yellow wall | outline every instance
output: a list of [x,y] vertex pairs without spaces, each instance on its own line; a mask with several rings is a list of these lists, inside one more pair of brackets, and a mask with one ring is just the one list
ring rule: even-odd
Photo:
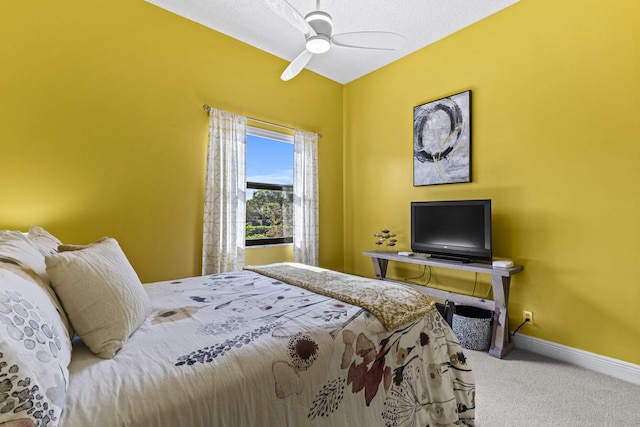
[[0,228],[26,229],[31,223],[41,225],[66,242],[86,243],[105,235],[117,237],[142,280],[146,282],[200,274],[203,192],[208,117],[201,107],[204,103],[253,117],[324,134],[319,147],[321,230],[333,230],[320,236],[320,264],[342,270],[342,100],[343,86],[307,71],[286,84],[278,79],[287,62],[142,1],[73,1],[57,2],[38,0],[29,3],[11,2],[4,4],[0,20]]
[[[475,198],[493,199],[495,256],[511,258],[525,266],[525,271],[513,278],[510,304],[512,329],[522,321],[522,309],[533,311],[535,324],[520,329],[525,334],[634,363],[640,363],[640,324],[636,313],[640,298],[636,259],[640,253],[640,193],[636,188],[640,180],[640,30],[640,8],[635,1],[583,1],[525,0],[412,55],[345,86],[345,270],[372,277],[371,261],[360,254],[375,247],[372,233],[385,226],[400,234],[400,249],[409,247],[409,201]],[[472,183],[416,187],[412,186],[412,115],[414,106],[468,89],[472,89]],[[454,275],[434,269],[434,280],[441,285],[473,290],[473,275]],[[397,278],[419,273],[416,267],[390,271]],[[486,292],[481,283],[475,295]]]

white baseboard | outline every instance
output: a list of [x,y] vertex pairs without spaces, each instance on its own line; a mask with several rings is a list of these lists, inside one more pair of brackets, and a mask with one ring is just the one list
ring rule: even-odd
[[558,360],[621,379],[636,384],[640,384],[640,365],[634,364],[589,352],[544,340],[525,335],[517,334],[513,337],[516,348],[522,349],[533,353],[540,354]]

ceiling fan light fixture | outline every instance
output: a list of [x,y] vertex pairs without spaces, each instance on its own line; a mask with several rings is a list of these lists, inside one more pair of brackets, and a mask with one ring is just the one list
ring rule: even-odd
[[306,49],[310,52],[316,54],[321,54],[326,52],[331,48],[331,43],[329,37],[323,34],[317,34],[317,35],[310,37],[306,40]]

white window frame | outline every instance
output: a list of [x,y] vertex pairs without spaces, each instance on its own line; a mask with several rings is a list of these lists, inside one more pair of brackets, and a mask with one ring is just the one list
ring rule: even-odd
[[[286,143],[294,144],[294,136],[289,134],[269,130],[252,126],[247,126],[247,136],[254,136]],[[293,244],[293,236],[288,237],[253,239],[245,239],[245,244],[247,247],[252,246],[263,246],[270,245]],[[293,184],[289,185],[262,183],[255,183],[247,180],[246,183],[246,189],[263,189],[281,191],[285,191],[293,194]]]

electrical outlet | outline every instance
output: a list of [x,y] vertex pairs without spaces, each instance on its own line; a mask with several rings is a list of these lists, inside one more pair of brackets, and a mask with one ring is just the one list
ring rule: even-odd
[[527,323],[531,325],[534,323],[533,320],[533,313],[530,311],[523,310],[523,321],[528,321]]

